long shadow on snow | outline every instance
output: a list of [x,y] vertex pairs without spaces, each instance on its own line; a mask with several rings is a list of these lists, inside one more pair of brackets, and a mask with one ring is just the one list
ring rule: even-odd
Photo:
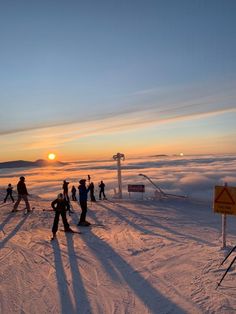
[[3,230],[5,225],[11,220],[14,215],[13,213],[9,213],[4,220],[0,225],[0,231],[1,231],[5,232]]
[[21,228],[25,222],[28,217],[29,216],[24,216],[23,218],[15,227],[2,241],[0,244],[0,249],[4,247],[5,245],[12,237],[16,235],[16,234]]
[[[163,226],[159,223],[153,221],[155,220],[146,217],[135,212],[135,213],[131,210],[126,207],[123,206],[116,203],[116,207],[117,206],[126,212],[128,212],[134,216],[138,216],[141,218],[139,219],[145,220],[151,223],[151,226],[160,228],[166,231],[181,237],[184,237],[190,239],[199,243],[199,242],[212,246],[212,243],[208,241],[206,241],[200,238],[183,233],[177,231],[165,226]],[[124,220],[128,221],[131,225],[134,224],[129,222],[122,214],[118,213],[106,206],[102,204],[98,204],[104,207],[110,211],[122,220]],[[174,239],[168,238],[171,239],[173,242],[173,240],[176,242],[183,242],[181,241],[183,240],[179,241],[175,238]]]
[[89,301],[84,287],[83,282],[78,266],[77,257],[74,247],[73,234],[66,234],[67,245],[71,271],[73,288],[74,292],[75,304],[76,308],[75,309],[75,313],[92,313],[92,310],[91,310]]
[[[132,227],[137,230],[146,234],[149,234],[154,236],[158,236],[166,239],[170,241],[181,242],[173,238],[169,237],[165,235],[158,234],[157,232],[154,232],[150,230],[145,229],[145,228],[140,226],[126,218],[125,216],[120,213],[118,213],[113,209],[103,204],[98,204],[102,207],[106,209],[110,212],[115,216],[116,216],[122,221],[124,221]],[[93,211],[90,215],[95,219],[93,215],[94,215]],[[153,221],[152,222],[153,224]]]
[[[172,238],[168,236],[162,235],[160,234],[146,229],[142,226],[138,225],[135,223],[126,218],[125,216],[120,213],[118,213],[109,207],[103,204],[98,204],[102,207],[106,209],[114,215],[118,217],[121,221],[124,221],[132,227],[137,230],[146,234],[149,234],[154,236],[158,236],[166,239],[172,241],[179,242],[183,242],[176,239],[177,238]],[[127,213],[128,211],[132,214],[133,214],[132,211],[128,210],[127,209]],[[153,220],[151,220],[149,221],[153,224]],[[126,209],[125,207],[121,206],[119,207],[121,207]],[[143,217],[140,218],[143,219]],[[157,226],[156,225],[152,225],[155,226]],[[138,216],[140,215],[135,215]],[[118,205],[117,203],[116,205]],[[147,220],[146,218],[145,220]]]
[[57,282],[58,289],[60,296],[61,309],[60,313],[64,314],[71,313],[76,313],[72,303],[68,288],[69,284],[66,278],[66,276],[63,265],[61,253],[59,245],[57,240],[53,240],[52,243],[52,247],[53,249],[55,266]]
[[[115,270],[114,266],[111,262],[110,260],[103,256],[101,256],[102,262],[102,263],[104,266],[104,267],[109,274],[111,278],[115,281],[119,282],[120,280],[116,270]],[[90,227],[83,227],[79,230],[81,230],[83,234],[84,232],[83,239],[89,231],[89,235],[90,233]],[[79,218],[76,212],[75,211],[72,217],[71,215],[72,222],[76,224],[77,224]],[[89,215],[92,216],[97,224],[101,224],[100,223],[93,212],[89,210]],[[94,238],[89,237],[87,240],[88,243],[91,239],[91,243],[90,247],[91,247],[94,241]],[[97,250],[100,252],[100,247],[93,247],[92,251]]]
[[[153,313],[186,313],[184,310],[163,295],[150,284],[117,253],[113,249],[110,245],[105,242],[92,232],[92,231],[88,226],[87,228],[90,238],[84,237],[82,238],[91,251],[95,252],[97,257],[103,265],[105,270],[109,273],[109,265],[115,266],[116,273],[118,273],[128,285],[132,289],[136,295],[149,309]],[[110,278],[114,280],[114,276]],[[97,218],[97,224],[99,221]],[[107,262],[109,259],[109,263]]]

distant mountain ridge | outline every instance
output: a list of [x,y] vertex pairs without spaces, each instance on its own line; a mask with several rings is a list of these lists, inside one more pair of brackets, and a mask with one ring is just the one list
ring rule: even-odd
[[32,162],[32,161],[17,160],[15,161],[1,162],[0,165],[0,169],[5,168],[23,168],[34,167],[38,167],[55,166],[62,166],[68,164],[63,162],[57,161],[48,161],[43,159],[39,159],[37,160]]

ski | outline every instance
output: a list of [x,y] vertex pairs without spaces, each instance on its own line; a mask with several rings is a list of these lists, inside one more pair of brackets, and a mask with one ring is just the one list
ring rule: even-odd
[[78,226],[81,227],[87,228],[86,227],[89,229],[90,227],[90,229],[94,228],[98,228],[107,229],[109,228],[107,227],[103,224],[101,224],[91,223],[91,224],[86,226],[80,225]]
[[82,232],[74,230],[73,231],[69,231],[69,232],[62,229],[58,230],[67,234],[82,234]]

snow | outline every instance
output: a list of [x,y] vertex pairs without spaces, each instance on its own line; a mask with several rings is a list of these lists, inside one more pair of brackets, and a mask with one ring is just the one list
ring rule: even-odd
[[[0,205],[1,252],[0,257],[0,313],[97,313],[101,314],[120,313],[132,314],[137,313],[236,313],[236,273],[234,264],[217,291],[216,285],[234,257],[234,252],[228,259],[223,266],[219,266],[229,249],[236,244],[235,216],[227,216],[227,250],[221,250],[221,216],[212,212],[212,200],[208,191],[213,191],[212,180],[217,183],[227,177],[234,182],[235,176],[232,171],[235,167],[236,159],[213,160],[211,169],[208,158],[196,165],[196,161],[190,159],[181,165],[175,165],[172,159],[168,168],[168,161],[163,161],[162,169],[155,169],[149,164],[147,168],[135,169],[136,174],[140,172],[155,176],[161,176],[160,185],[165,191],[186,192],[183,188],[187,183],[192,184],[194,191],[187,200],[174,198],[159,200],[154,199],[151,186],[146,181],[147,191],[143,201],[138,194],[132,194],[130,200],[125,193],[125,199],[119,200],[111,196],[116,182],[115,172],[110,173],[108,169],[93,169],[90,174],[97,181],[105,178],[109,200],[92,203],[88,202],[88,220],[95,225],[91,227],[77,227],[81,207],[76,202],[72,202],[75,213],[68,217],[71,229],[80,230],[83,234],[65,234],[61,223],[56,241],[50,241],[54,213],[50,209],[50,203],[63,181],[58,181],[60,175],[69,178],[72,186],[74,178],[83,178],[89,169],[80,169],[72,173],[73,165],[55,173],[54,178],[50,176],[54,169],[45,169],[37,174],[35,170],[24,170],[27,185],[29,192],[33,191],[30,201],[31,206],[36,209],[26,216],[22,210],[11,214],[12,202]],[[5,192],[3,187],[11,181],[15,187],[18,176],[23,171],[18,169],[13,175],[12,169],[7,173],[5,168],[1,175],[1,199]],[[134,176],[134,172],[130,171],[127,161],[124,177],[125,182],[140,183],[141,178]],[[181,188],[177,186],[178,179],[182,179]],[[204,181],[204,190],[197,187]],[[170,173],[170,169],[176,169],[176,174]],[[164,186],[164,174],[168,183]],[[20,209],[25,208],[22,202]]]

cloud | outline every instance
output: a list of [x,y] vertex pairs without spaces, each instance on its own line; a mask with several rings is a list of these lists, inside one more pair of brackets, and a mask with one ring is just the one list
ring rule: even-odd
[[[234,83],[227,87],[223,86],[217,89],[209,85],[203,86],[162,87],[141,91],[137,91],[114,102],[105,110],[102,105],[98,107],[99,111],[95,108],[92,110],[84,110],[77,113],[75,111],[71,117],[66,117],[54,115],[51,120],[47,122],[41,121],[39,117],[35,120],[29,120],[24,124],[16,119],[15,123],[16,127],[13,128],[8,125],[0,127],[0,136],[9,135],[34,131],[46,129],[56,133],[60,133],[59,129],[68,134],[67,140],[61,138],[61,141],[69,141],[69,133],[76,138],[83,136],[122,131],[126,129],[132,129],[165,123],[195,119],[205,118],[211,116],[232,112],[236,112],[235,100],[236,96]],[[81,132],[76,135],[76,130],[80,130]],[[70,110],[70,106],[68,106],[68,111]]]
[[209,186],[213,186],[215,181],[214,179],[211,179],[206,176],[202,174],[198,174],[194,173],[195,174],[191,174],[187,175],[180,179],[179,184],[186,192],[190,192],[196,190],[204,191],[205,190],[209,188]]
[[[236,156],[190,156],[183,159],[179,157],[175,157],[155,158],[129,159],[122,162],[122,177],[124,194],[127,195],[127,184],[145,184],[146,190],[146,196],[154,196],[155,187],[146,179],[138,175],[140,173],[147,175],[166,193],[173,193],[181,195],[187,195],[191,198],[196,198],[213,202],[213,197],[214,185],[223,185],[225,181],[231,186],[236,186],[236,176],[235,172],[236,164]],[[39,172],[37,168],[31,169],[6,169],[0,171],[1,185],[6,186],[10,181],[15,187],[20,175],[24,175],[27,179],[27,183],[30,193],[49,198],[55,197],[61,188],[62,182],[66,177],[70,182],[70,187],[74,184],[78,187],[78,179],[84,177],[86,178],[89,172],[97,190],[97,185],[101,178],[105,181],[108,194],[113,196],[113,189],[117,187],[117,178],[116,163],[112,160],[101,161],[74,162],[60,168],[54,167],[40,168]]]
[[167,110],[166,112],[155,110],[136,113],[136,112],[124,115],[124,114],[110,118],[108,118],[101,120],[87,122],[63,124],[58,126],[53,126],[28,130],[17,132],[19,140],[23,142],[23,146],[28,149],[37,149],[50,147],[52,148],[59,147],[64,144],[72,142],[82,138],[94,136],[105,135],[121,132],[126,132],[129,130],[133,130],[158,125],[178,122],[185,121],[189,121],[195,119],[201,119],[217,115],[221,115],[227,113],[236,113],[236,108],[230,108],[205,112],[186,114],[177,113],[174,115],[172,110],[172,116]]

